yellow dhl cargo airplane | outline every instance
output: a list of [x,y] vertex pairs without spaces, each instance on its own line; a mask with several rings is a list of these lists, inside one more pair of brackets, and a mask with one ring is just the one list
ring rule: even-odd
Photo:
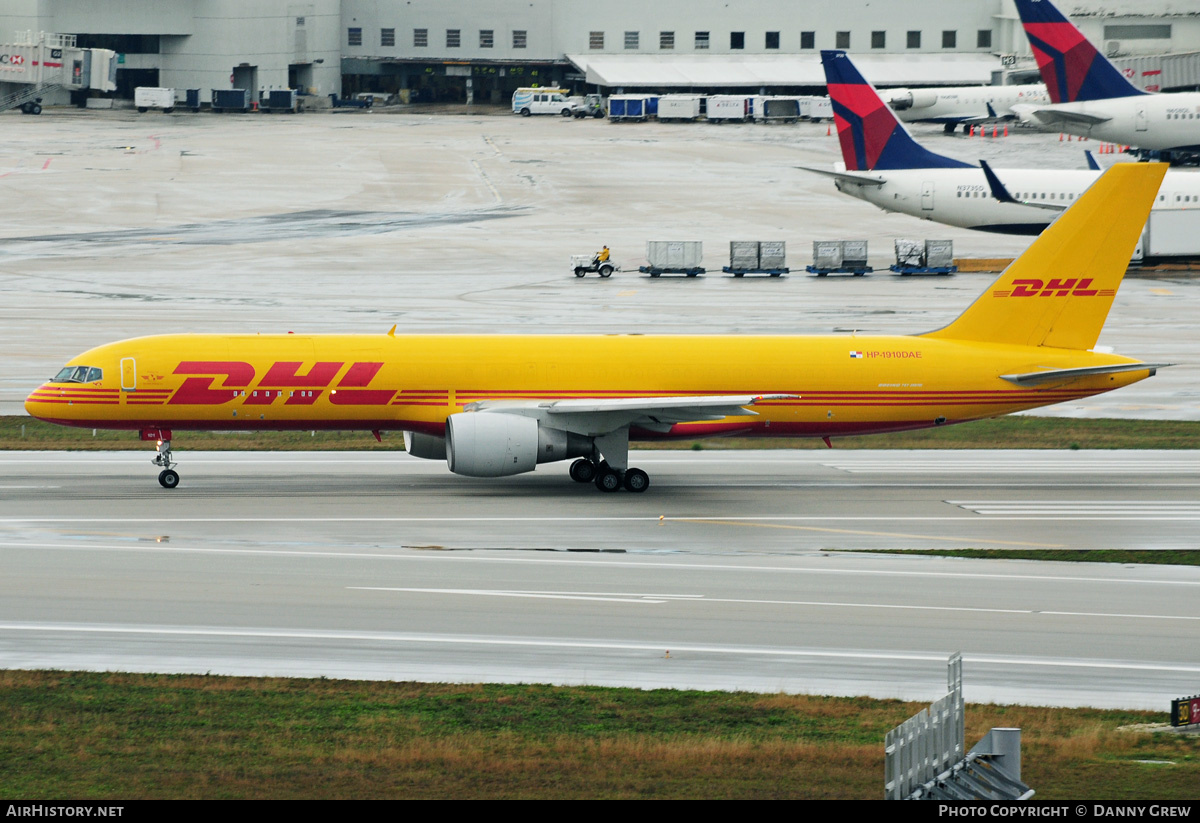
[[606,491],[646,491],[647,473],[628,466],[629,439],[693,438],[717,435],[829,437],[917,429],[984,418],[1090,396],[1142,380],[1163,366],[1093,350],[1167,166],[1163,164],[1120,164],[1109,170],[1041,235],[959,318],[943,329],[915,336],[559,336],[437,335],[369,335],[169,335],[130,339],[98,347],[77,357],[25,401],[31,416],[68,426],[139,430],[143,439],[158,441],[159,483],[173,489],[179,481],[170,447],[172,430],[365,430],[401,430],[412,456],[447,460],[450,471],[478,478],[530,472],[540,463],[576,458],[569,475]]

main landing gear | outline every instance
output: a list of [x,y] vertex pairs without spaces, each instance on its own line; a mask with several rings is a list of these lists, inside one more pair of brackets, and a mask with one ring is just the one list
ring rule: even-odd
[[145,441],[156,440],[157,452],[151,463],[162,468],[157,479],[163,488],[172,489],[177,488],[181,476],[173,469],[176,464],[172,459],[171,440],[171,430],[152,429],[141,431],[141,439]]
[[571,465],[569,473],[572,479],[580,483],[594,483],[596,488],[604,492],[615,492],[622,488],[635,493],[641,493],[649,489],[650,481],[646,472],[637,468],[629,468],[622,471],[611,467],[607,461],[596,462],[586,458],[580,458]]

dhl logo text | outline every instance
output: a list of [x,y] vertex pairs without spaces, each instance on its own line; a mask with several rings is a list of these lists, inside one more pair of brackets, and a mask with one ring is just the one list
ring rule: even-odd
[[1090,289],[1093,279],[1089,278],[1077,278],[1057,279],[1053,278],[1048,281],[1036,279],[1017,279],[1012,282],[1012,289],[998,289],[992,292],[994,297],[1062,297],[1069,296],[1078,297],[1111,296],[1115,295],[1116,289]]
[[283,398],[284,405],[311,405],[324,396],[333,405],[386,405],[397,392],[391,389],[373,389],[367,388],[384,364],[380,362],[356,362],[348,364],[337,361],[314,363],[305,370],[302,361],[283,361],[273,363],[256,383],[257,372],[251,364],[240,361],[183,361],[172,372],[177,375],[186,375],[185,380],[167,403],[172,404],[217,405],[239,400],[248,405],[270,405]]

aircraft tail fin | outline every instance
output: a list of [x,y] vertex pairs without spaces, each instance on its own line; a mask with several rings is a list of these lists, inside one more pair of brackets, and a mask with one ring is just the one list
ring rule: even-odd
[[967,163],[933,153],[918,145],[872,86],[864,79],[845,52],[838,50],[823,50],[821,54],[838,134],[846,169],[852,171],[971,167]]
[[1144,94],[1116,69],[1049,0],[1014,0],[1044,82],[1053,104],[1134,96]]
[[1084,350],[1094,348],[1164,176],[1168,164],[1129,164],[1113,165],[1033,242],[967,310],[949,326],[924,336],[936,338]]

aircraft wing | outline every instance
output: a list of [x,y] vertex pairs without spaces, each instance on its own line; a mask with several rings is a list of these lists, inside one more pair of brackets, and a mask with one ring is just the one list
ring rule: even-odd
[[1111,118],[1067,110],[1052,108],[1032,109],[1029,113],[1041,123],[1045,125],[1069,125],[1091,127],[1111,120]]
[[543,401],[477,401],[464,407],[469,411],[518,414],[535,417],[556,429],[594,436],[632,425],[656,431],[666,431],[676,423],[720,420],[726,417],[751,416],[757,415],[747,407],[764,400],[797,399],[797,395],[771,394],[767,395],[712,395],[669,397],[585,398]]
[[1001,378],[1017,385],[1036,385],[1053,382],[1064,382],[1099,375],[1136,371],[1149,370],[1153,377],[1157,369],[1174,365],[1167,363],[1128,363],[1089,367],[1062,369],[1048,369],[1040,371],[1018,374],[1000,375]]
[[844,171],[805,166],[797,166],[796,168],[833,178],[833,179],[858,185],[881,186],[887,182],[886,178],[860,172]]
[[981,160],[980,164],[993,196],[998,201],[1004,203],[1011,203],[1050,210],[1058,212],[1064,211],[1068,207],[1068,203],[1050,203],[1035,201],[1018,200],[1012,196],[986,161]]

